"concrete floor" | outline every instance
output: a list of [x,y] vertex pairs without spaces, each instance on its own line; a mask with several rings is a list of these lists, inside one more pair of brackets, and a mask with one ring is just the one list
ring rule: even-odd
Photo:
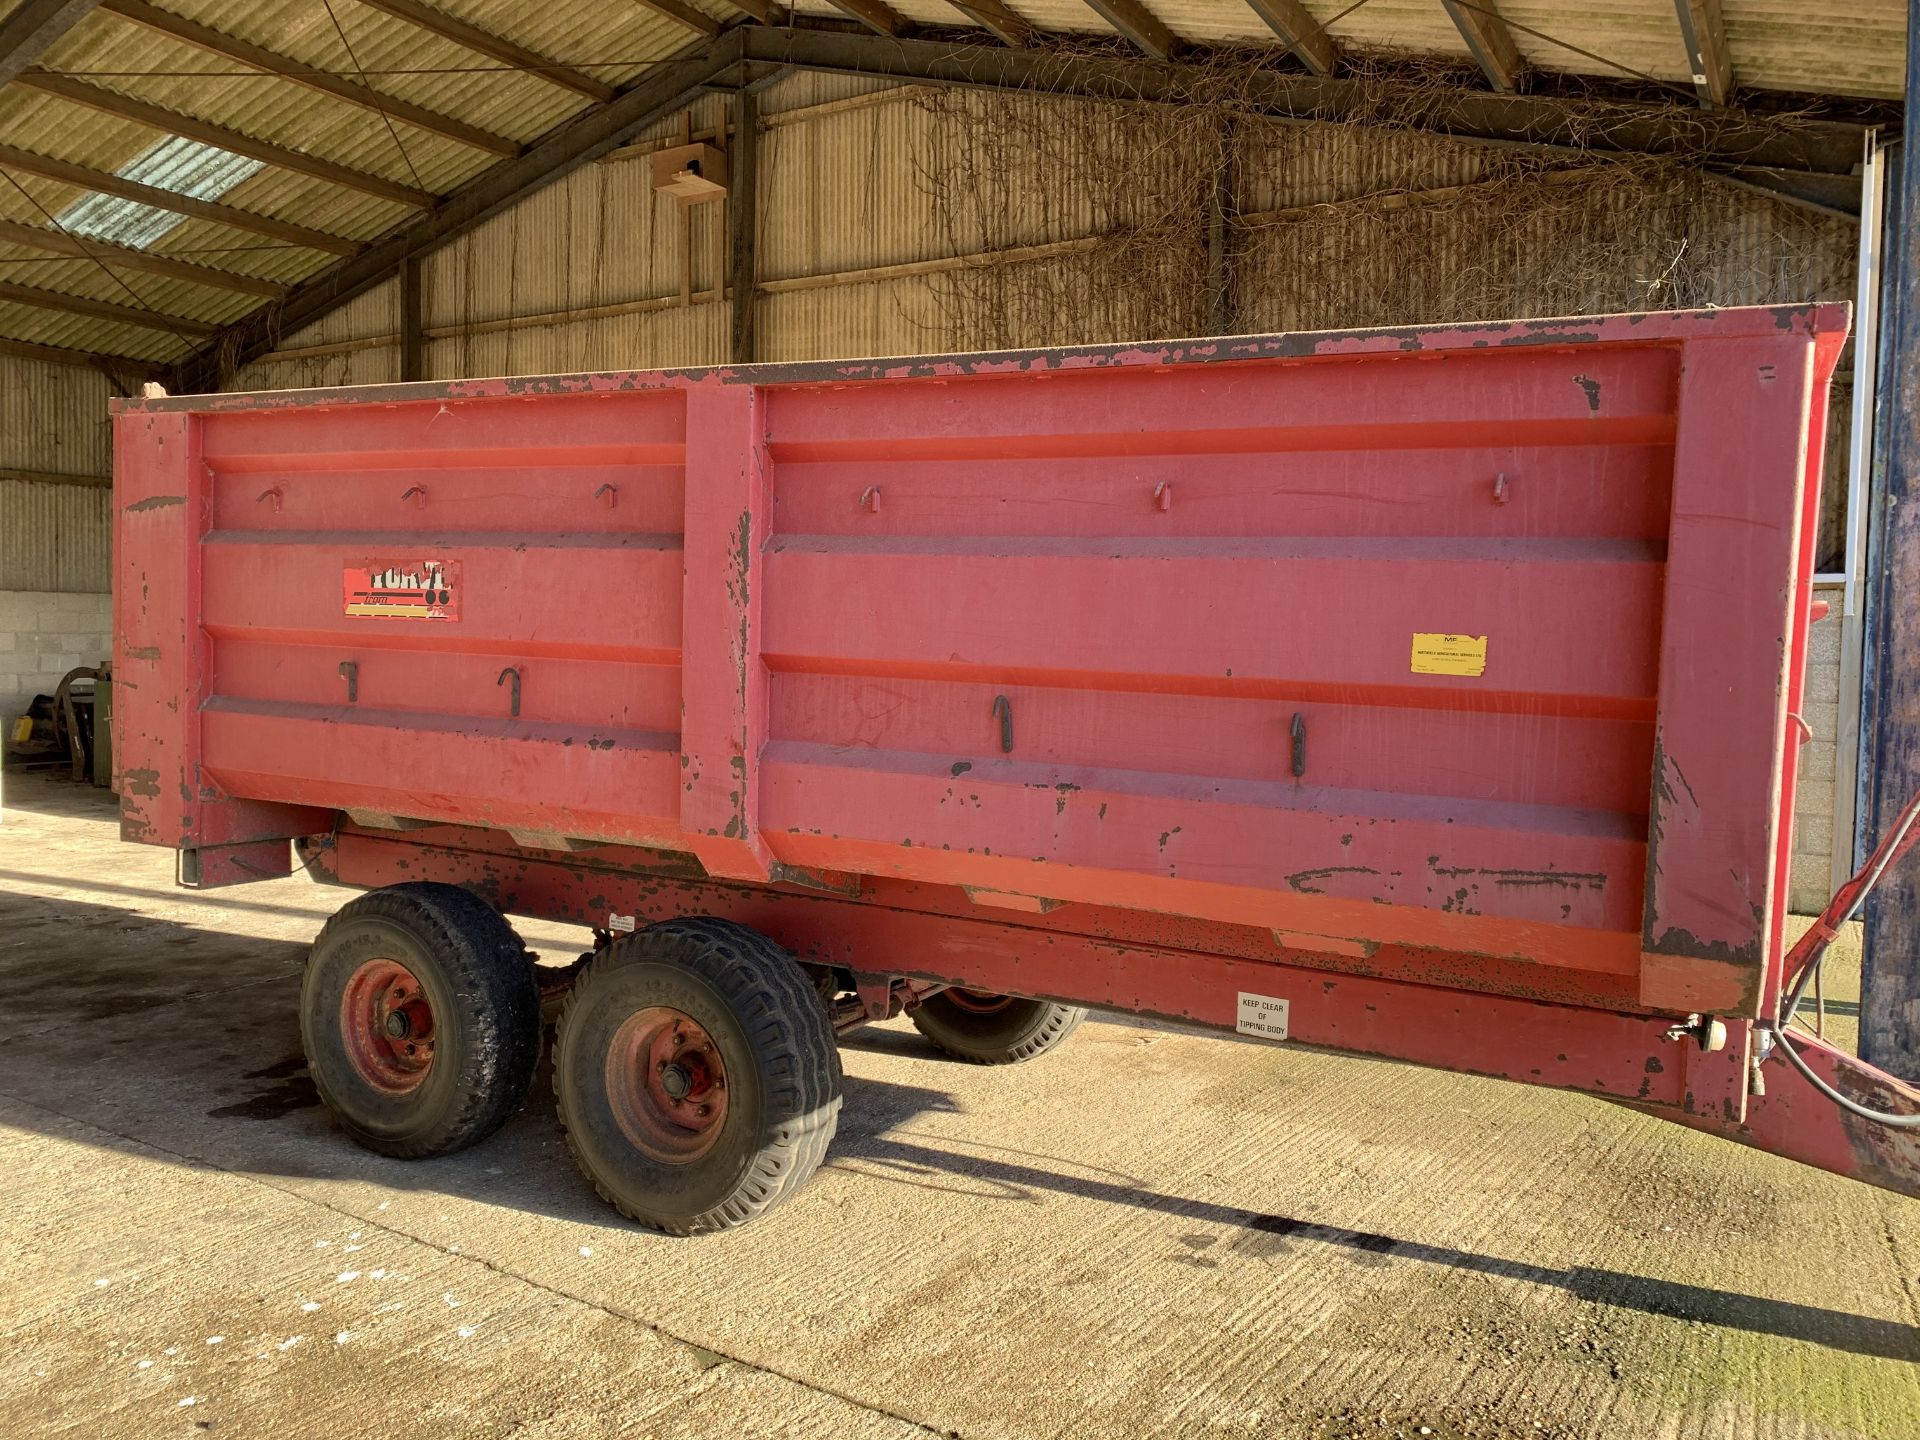
[[[108,797],[58,780],[10,777],[0,857],[0,1403],[7,1436],[740,1436],[1614,1436],[1920,1437],[1920,1205],[1579,1097],[1111,1021],[1089,1024],[1060,1052],[1025,1067],[989,1071],[943,1062],[906,1026],[888,1026],[848,1045],[846,1107],[835,1155],[808,1191],[763,1223],[718,1237],[678,1242],[632,1229],[599,1204],[567,1160],[544,1087],[499,1136],[455,1158],[408,1164],[362,1153],[333,1130],[302,1072],[294,1005],[305,943],[346,895],[295,878],[196,897],[171,888],[172,854],[118,843]],[[568,956],[578,937],[528,926],[535,947]]]

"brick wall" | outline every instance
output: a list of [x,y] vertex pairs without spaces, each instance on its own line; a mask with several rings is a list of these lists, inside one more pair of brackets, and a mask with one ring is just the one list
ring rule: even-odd
[[79,665],[97,665],[111,656],[111,596],[101,593],[0,590],[0,715],[10,718],[21,714],[35,694],[50,694],[67,671]]
[[1835,611],[1811,627],[1802,713],[1814,735],[1801,749],[1795,801],[1793,856],[1789,878],[1789,905],[1797,913],[1817,913],[1831,893],[1831,861],[1834,845],[1834,795],[1840,671],[1838,592],[1830,592]]

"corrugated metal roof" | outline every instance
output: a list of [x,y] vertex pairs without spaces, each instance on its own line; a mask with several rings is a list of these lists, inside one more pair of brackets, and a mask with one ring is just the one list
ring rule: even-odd
[[[500,155],[315,90],[294,77],[264,73],[103,8],[79,24],[41,58],[42,68],[96,88],[435,196],[448,194],[500,161]],[[590,98],[355,0],[336,0],[331,10],[310,0],[166,0],[165,12],[265,48],[300,67],[327,72],[525,146],[592,105]],[[691,29],[635,2],[530,7],[519,0],[434,0],[436,9],[612,86],[624,85],[698,38]],[[177,278],[127,271],[115,277],[94,263],[0,241],[0,280],[205,322],[232,322],[263,300]],[[0,134],[10,146],[112,173],[168,136],[169,131],[34,88],[30,79],[0,90]],[[421,212],[415,206],[268,163],[220,196],[221,204],[368,242]],[[339,257],[204,219],[184,218],[152,237],[127,236],[151,253],[290,284],[326,269]],[[163,330],[0,301],[0,334],[29,341],[151,360],[178,359],[187,346]],[[71,184],[8,171],[16,184],[0,184],[0,219],[53,231],[56,218],[93,193]],[[718,22],[738,15],[718,0],[692,0]]]
[[[1754,89],[1884,98],[1900,97],[1904,75],[1905,0],[1720,0],[1736,83]],[[1691,75],[1671,0],[1496,0],[1524,60],[1536,69],[1611,79],[1646,77],[1685,85]],[[1358,49],[1433,54],[1468,60],[1470,53],[1438,0],[1305,0],[1306,7],[1342,45]],[[1147,8],[1182,40],[1197,44],[1275,43],[1275,37],[1245,0],[1146,0]],[[1082,0],[1012,0],[1009,7],[1043,31],[1109,37],[1116,32]],[[889,0],[895,10],[918,23],[952,26],[960,21],[946,0]],[[830,0],[795,0],[798,13],[819,16],[842,15]]]
[[[154,0],[162,13],[141,24],[134,0],[118,0],[86,17],[40,59],[45,70],[96,90],[110,108],[120,96],[396,186],[443,197],[501,162],[497,152],[317,90],[297,77],[265,73],[164,31],[165,15],[191,23],[523,146],[595,104],[587,95],[411,22],[374,0]],[[769,276],[888,262],[909,252],[929,218],[879,203],[873,177],[890,166],[916,164],[927,128],[904,110],[897,125],[875,130],[847,123],[844,146],[824,118],[808,147],[783,146],[774,126],[763,158],[767,247],[761,266]],[[1904,73],[1904,0],[1721,0],[1736,86],[1867,98],[1899,96]],[[698,31],[637,0],[531,6],[523,0],[422,0],[433,10],[610,86],[625,86],[699,39]],[[1671,0],[1496,0],[1526,63],[1539,70],[1688,86],[1690,71]],[[95,263],[0,240],[0,280],[210,324],[231,323],[264,300],[171,275],[107,271]],[[8,145],[106,173],[118,170],[171,131],[38,86],[31,74],[0,91],[0,134]],[[398,197],[266,162],[220,197],[222,204],[366,243],[422,212]],[[151,253],[290,285],[324,271],[340,257],[200,217],[120,231],[128,202],[95,202],[122,236]],[[1305,0],[1349,54],[1416,52],[1468,61],[1467,50],[1439,0]],[[155,361],[179,358],[188,343],[160,328],[96,314],[65,313],[0,300],[0,335]],[[662,283],[621,230],[640,221],[573,188],[533,202],[508,224],[608,230],[590,247],[597,269],[631,272],[629,288],[646,292]],[[1278,44],[1246,0],[1144,0],[1181,41],[1216,46]],[[10,172],[0,187],[0,221],[46,229],[91,193],[78,185]],[[1011,0],[1011,7],[1044,32],[1113,39],[1115,34],[1084,0]],[[564,266],[534,282],[522,274],[513,292],[522,302],[564,309],[577,286]],[[908,22],[951,28],[969,23],[947,0],[891,0]],[[805,92],[825,100],[862,93],[869,81],[808,76]],[[729,0],[681,0],[720,26],[746,22]],[[466,266],[475,311],[485,311],[501,281]],[[829,0],[797,0],[800,13],[844,18]]]

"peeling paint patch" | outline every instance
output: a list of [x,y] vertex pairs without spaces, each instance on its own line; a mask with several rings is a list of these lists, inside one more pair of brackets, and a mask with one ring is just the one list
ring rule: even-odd
[[122,789],[126,793],[147,798],[157,798],[160,793],[160,777],[157,769],[149,767],[126,769],[122,775]]
[[1563,872],[1554,870],[1512,869],[1498,869],[1475,867],[1449,867],[1433,866],[1433,873],[1437,876],[1452,879],[1470,879],[1483,880],[1496,885],[1516,887],[1532,887],[1553,886],[1575,889],[1589,889],[1597,892],[1605,889],[1608,877],[1602,872]]
[[1319,884],[1338,875],[1349,874],[1369,876],[1378,876],[1379,872],[1374,867],[1358,866],[1337,866],[1305,870],[1290,874],[1285,878],[1289,887],[1297,892],[1311,894],[1326,894],[1325,890]]

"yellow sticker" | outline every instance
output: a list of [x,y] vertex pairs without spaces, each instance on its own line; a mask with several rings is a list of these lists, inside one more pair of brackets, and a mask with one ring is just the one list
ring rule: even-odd
[[1411,667],[1412,673],[1469,676],[1481,676],[1486,668],[1487,636],[1415,632],[1412,638]]

